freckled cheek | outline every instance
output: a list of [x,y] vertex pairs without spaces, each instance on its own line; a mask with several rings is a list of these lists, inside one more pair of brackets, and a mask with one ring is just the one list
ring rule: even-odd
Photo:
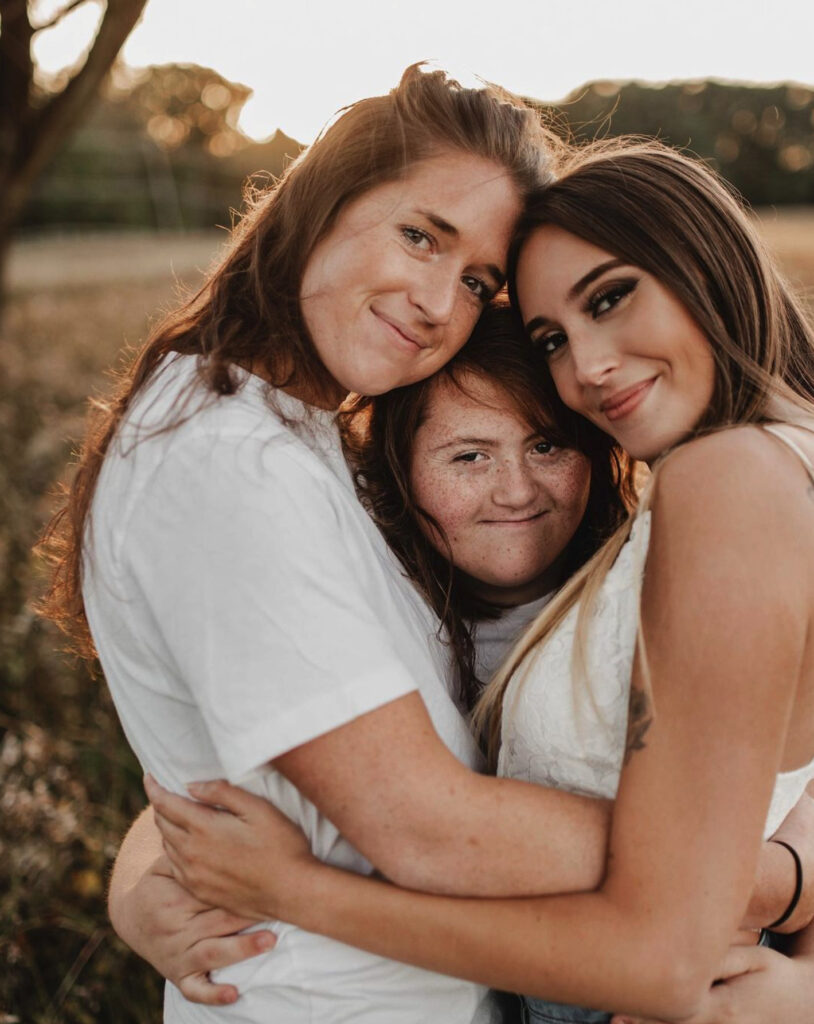
[[417,502],[444,530],[450,543],[454,543],[462,531],[474,521],[477,503],[458,480],[446,480],[438,474],[427,473],[413,479],[413,493]]
[[578,522],[584,513],[589,494],[591,474],[590,461],[581,452],[571,451],[564,457],[546,474],[545,485],[555,506],[563,515],[576,517]]

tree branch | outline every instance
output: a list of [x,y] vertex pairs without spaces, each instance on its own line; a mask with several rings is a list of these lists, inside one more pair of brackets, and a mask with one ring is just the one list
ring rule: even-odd
[[83,66],[74,75],[63,90],[33,115],[21,155],[26,176],[32,178],[42,171],[86,113],[89,105],[95,98],[99,87],[123,44],[141,16],[147,0],[108,0],[106,10],[102,18],[94,41]]
[[87,2],[87,0],[71,0],[67,5],[56,13],[47,22],[33,26],[33,32],[38,33],[56,26],[68,13]]

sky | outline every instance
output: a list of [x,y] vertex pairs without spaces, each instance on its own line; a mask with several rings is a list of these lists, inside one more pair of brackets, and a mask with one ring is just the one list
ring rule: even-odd
[[[239,125],[252,138],[266,138],[278,128],[302,142],[309,143],[339,108],[361,97],[383,92],[395,85],[403,68],[414,61],[430,58],[466,80],[478,76],[537,99],[556,100],[587,81],[604,78],[657,81],[710,77],[766,82],[789,80],[814,85],[814,2],[806,0],[682,0],[668,3],[654,0],[290,0],[149,0],[143,18],[123,48],[124,59],[133,66],[174,62],[203,64],[253,89]],[[44,69],[52,72],[74,61],[93,34],[99,11],[94,0],[71,13],[59,27],[35,37],[35,57]],[[66,0],[40,0],[37,9],[43,17]]]

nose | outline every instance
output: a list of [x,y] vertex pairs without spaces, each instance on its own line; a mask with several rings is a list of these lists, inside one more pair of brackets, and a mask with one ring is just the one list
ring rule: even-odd
[[598,386],[603,384],[610,373],[619,367],[619,356],[611,338],[605,337],[598,332],[591,332],[590,337],[582,337],[578,334],[569,334],[569,347],[575,378],[581,386]]
[[444,267],[439,263],[430,263],[420,267],[421,272],[413,283],[410,294],[411,301],[417,306],[428,323],[442,325],[448,323],[452,316],[458,296],[458,290],[461,286],[460,275],[457,268]]
[[504,507],[521,510],[532,505],[536,500],[538,489],[536,478],[532,469],[522,458],[505,462],[499,467],[496,477],[492,496],[495,504]]

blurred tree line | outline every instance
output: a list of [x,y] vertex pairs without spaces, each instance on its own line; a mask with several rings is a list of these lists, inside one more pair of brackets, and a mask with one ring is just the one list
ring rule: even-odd
[[701,156],[734,185],[752,206],[814,203],[814,87],[788,83],[766,86],[711,80],[697,80],[656,85],[633,82],[596,81],[575,91],[561,104],[542,104],[532,100],[579,140],[630,134],[653,137]]
[[301,145],[278,130],[267,142],[253,143],[236,127],[239,114],[252,90],[229,81],[213,70],[195,65],[166,65],[137,70],[115,66],[93,111],[35,186],[21,222],[22,227],[115,225],[173,230],[193,229],[228,223],[230,209],[240,207],[242,185],[249,175],[280,175],[288,160],[300,153]]
[[[240,207],[242,183],[251,174],[278,175],[302,145],[278,130],[266,143],[251,142],[236,126],[250,89],[229,81],[213,70],[195,65],[166,65],[143,69],[115,68],[95,109],[36,185],[22,221],[24,227],[111,225],[183,230],[228,223],[230,209]],[[677,82],[658,86],[633,82],[593,81],[557,104],[531,100],[551,117],[560,131],[579,139],[631,134],[656,137],[706,158],[754,205],[814,203],[814,87],[792,84],[761,86],[713,81]]]

